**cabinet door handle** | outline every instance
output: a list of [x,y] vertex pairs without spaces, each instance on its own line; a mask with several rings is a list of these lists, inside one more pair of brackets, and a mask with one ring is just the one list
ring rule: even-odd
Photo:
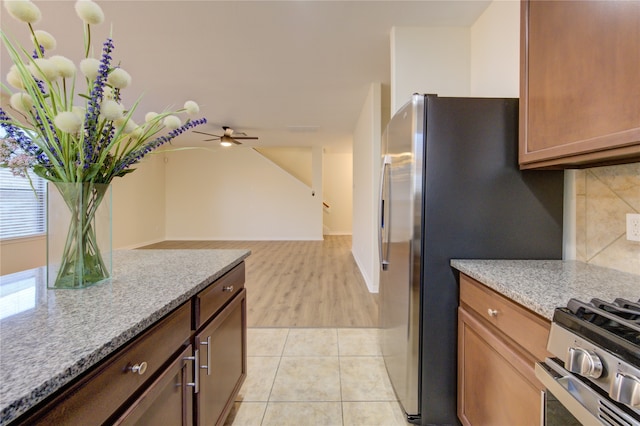
[[232,285],[230,286],[223,286],[222,291],[225,292],[233,292],[234,288],[234,286]]
[[211,340],[211,336],[208,336],[206,341],[201,341],[200,344],[206,346],[207,346],[207,358],[206,365],[201,365],[200,367],[201,369],[205,369],[207,370],[207,374],[209,377],[210,373],[211,353],[210,344]]
[[148,365],[145,361],[142,362],[134,365],[128,368],[128,370],[135,374],[142,375],[145,373]]
[[493,317],[497,317],[498,314],[498,310],[493,309],[489,308],[487,312],[489,316]]
[[194,362],[194,367],[193,371],[194,377],[194,381],[186,384],[186,385],[194,388],[194,393],[198,394],[199,390],[199,373],[197,369],[197,367],[199,364],[199,351],[197,348],[194,352],[194,356],[184,357],[183,359],[188,361],[190,360]]

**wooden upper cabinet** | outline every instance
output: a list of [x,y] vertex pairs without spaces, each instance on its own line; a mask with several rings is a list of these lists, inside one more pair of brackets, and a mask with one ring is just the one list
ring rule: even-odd
[[521,0],[520,154],[519,159],[521,168],[566,168],[640,161],[640,0],[575,1],[553,0]]

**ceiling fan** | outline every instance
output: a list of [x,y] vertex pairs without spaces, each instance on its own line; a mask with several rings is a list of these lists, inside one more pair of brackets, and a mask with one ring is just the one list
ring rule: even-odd
[[218,135],[197,131],[192,132],[214,137],[210,139],[205,139],[205,141],[211,141],[220,140],[220,144],[223,146],[231,146],[234,144],[239,145],[242,143],[238,140],[257,140],[258,137],[247,136],[244,132],[236,132],[231,128],[227,126],[221,126],[224,131],[223,135]]

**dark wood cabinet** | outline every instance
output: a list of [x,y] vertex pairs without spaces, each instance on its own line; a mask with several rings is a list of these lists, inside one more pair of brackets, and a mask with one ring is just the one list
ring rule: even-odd
[[619,0],[521,0],[520,154],[519,159],[522,168],[566,168],[640,161],[640,55],[640,2]]
[[246,376],[246,290],[242,289],[231,302],[195,335],[195,345],[199,350],[200,357],[199,382],[199,389],[195,399],[196,418],[199,425],[219,425],[223,424],[234,402],[236,396]]
[[173,361],[133,404],[111,424],[124,426],[137,425],[162,425],[189,426],[193,425],[192,409],[193,405],[193,389],[194,383],[190,382],[193,375],[191,357],[193,350],[190,344]]
[[66,389],[48,401],[39,409],[20,418],[17,424],[34,425],[48,425],[57,424],[85,426],[102,424],[108,419],[134,394],[145,387],[162,368],[165,363],[179,350],[189,342],[191,331],[191,309],[187,303],[167,316],[102,363],[90,371]]
[[244,288],[245,264],[241,263],[169,314],[75,381],[15,421],[16,425],[80,425],[84,426],[108,424],[135,425],[215,425],[224,423],[246,374],[246,292]]
[[541,425],[543,385],[535,378],[534,365],[536,360],[547,355],[545,348],[550,326],[547,321],[461,273],[460,278],[460,305],[458,313],[458,416],[463,425]]

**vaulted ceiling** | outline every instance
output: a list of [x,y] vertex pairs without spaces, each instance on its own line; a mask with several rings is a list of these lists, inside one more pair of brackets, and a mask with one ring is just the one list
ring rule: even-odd
[[[123,91],[125,102],[131,105],[142,95],[136,119],[142,122],[145,112],[180,106],[187,100],[196,100],[209,123],[196,129],[222,135],[221,126],[228,126],[251,135],[259,136],[259,141],[246,141],[245,146],[304,146],[321,145],[335,150],[350,149],[351,136],[371,83],[379,82],[388,87],[390,83],[390,34],[392,26],[470,26],[489,4],[489,0],[397,1],[98,1],[106,16],[105,23],[92,29],[94,51],[99,52],[102,43],[111,32],[115,44],[114,59],[133,76],[133,84]],[[34,27],[54,34],[59,45],[54,53],[66,55],[77,62],[82,58],[83,27],[74,10],[74,1],[34,1],[41,9],[43,17]],[[23,42],[28,42],[27,26],[13,20],[3,9],[0,16],[2,29]],[[202,142],[207,137],[189,133],[175,141],[178,146],[213,144],[218,142]],[[0,65],[4,82],[10,64],[3,47]]]

